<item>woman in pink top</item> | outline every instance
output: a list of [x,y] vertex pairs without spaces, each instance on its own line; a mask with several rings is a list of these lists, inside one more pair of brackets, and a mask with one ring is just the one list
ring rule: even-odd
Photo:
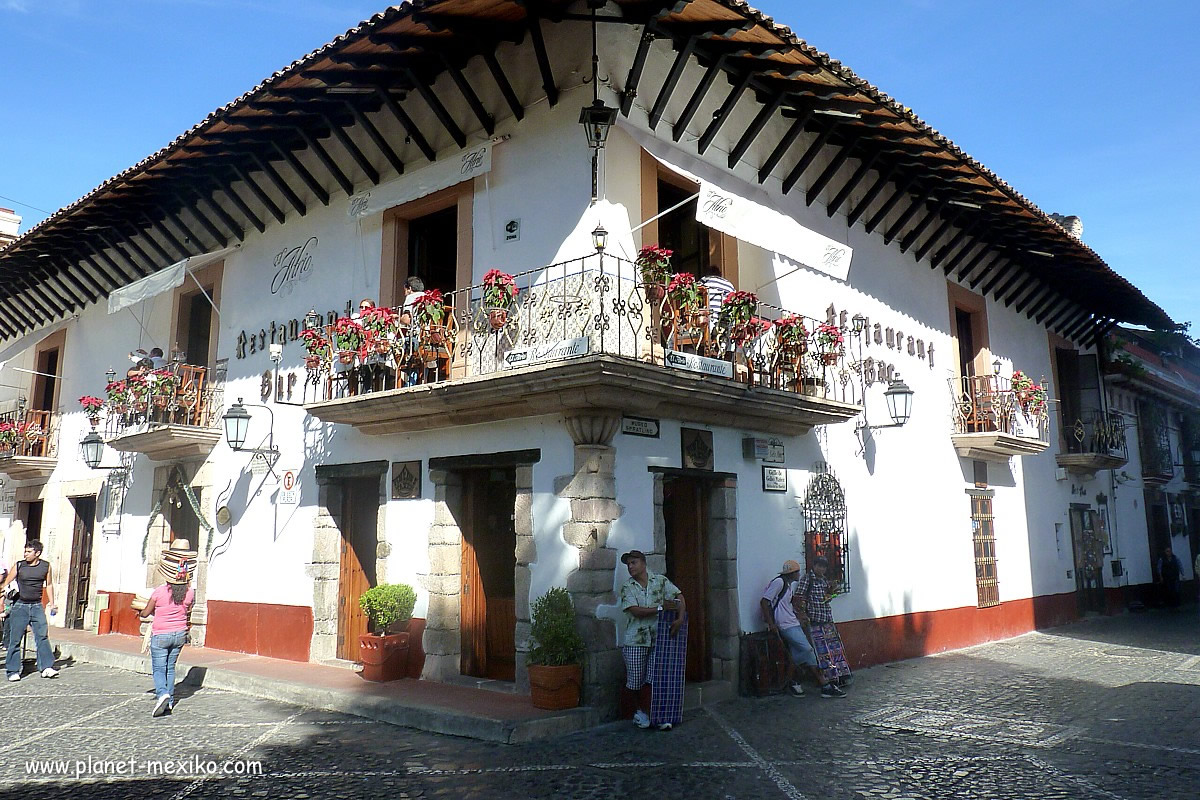
[[173,706],[174,677],[177,660],[183,645],[187,643],[189,626],[188,615],[194,602],[194,591],[189,585],[195,570],[198,552],[189,549],[190,542],[178,538],[162,555],[158,571],[166,578],[166,584],[155,588],[140,616],[144,619],[153,616],[150,646],[156,701],[152,714],[156,718],[169,713]]

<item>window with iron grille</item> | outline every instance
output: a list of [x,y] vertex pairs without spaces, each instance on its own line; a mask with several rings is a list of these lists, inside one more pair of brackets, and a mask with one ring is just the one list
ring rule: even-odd
[[978,608],[984,608],[999,605],[997,566],[991,495],[982,493],[971,493],[971,521],[975,560]]

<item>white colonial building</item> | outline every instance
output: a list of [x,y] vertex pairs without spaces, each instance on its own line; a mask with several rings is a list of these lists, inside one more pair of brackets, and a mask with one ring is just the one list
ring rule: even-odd
[[[412,672],[434,681],[465,675],[524,683],[530,599],[559,584],[571,590],[589,646],[587,702],[611,708],[620,676],[614,588],[625,578],[618,554],[641,548],[684,589],[691,614],[689,680],[738,680],[740,634],[761,628],[757,597],[784,559],[829,555],[846,588],[833,603],[852,661],[870,664],[988,640],[1075,618],[1090,587],[1077,585],[1070,527],[1080,491],[1058,462],[1072,453],[1058,419],[1063,364],[1081,364],[1116,321],[1166,328],[1170,319],[1063,228],[906,109],[770,20],[735,0],[612,0],[593,12],[585,2],[543,2],[537,15],[515,0],[434,0],[390,9],[303,58],[1,250],[0,329],[8,420],[20,425],[2,462],[10,559],[27,534],[45,539],[71,625],[94,628],[106,603],[115,630],[136,631],[130,600],[155,577],[150,566],[174,537],[200,542],[198,618],[209,646],[301,660],[356,659],[359,593],[376,582],[410,582],[419,592]],[[654,243],[674,250],[671,272],[718,272],[759,301],[750,323],[733,327],[661,295],[634,267],[639,248]],[[408,276],[444,293],[449,319],[415,321],[341,364],[338,342],[307,363],[303,330],[328,338],[351,331],[362,299],[399,308]],[[132,349],[164,351],[146,393],[110,402],[96,429],[105,442],[99,470],[85,464],[80,446],[91,428],[77,400],[126,379]],[[619,113],[597,158],[578,122],[597,102]],[[517,295],[501,316],[481,285],[490,269],[514,275]],[[221,420],[239,402],[251,421],[241,450],[230,448]],[[787,342],[775,322],[796,315],[804,322],[803,344]],[[1067,458],[1089,475],[1112,464]]]

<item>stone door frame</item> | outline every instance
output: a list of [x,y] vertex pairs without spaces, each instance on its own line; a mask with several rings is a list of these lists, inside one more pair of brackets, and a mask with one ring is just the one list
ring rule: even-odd
[[469,469],[514,468],[516,493],[513,513],[516,538],[514,583],[516,628],[514,634],[516,649],[515,682],[518,691],[528,693],[528,675],[525,657],[529,650],[530,627],[529,597],[531,565],[537,557],[532,515],[533,465],[541,460],[541,449],[429,458],[429,476],[434,488],[434,519],[428,535],[429,572],[417,577],[429,595],[423,642],[425,661],[421,678],[446,682],[461,675],[461,570],[462,532],[458,521],[463,511],[463,488],[461,472]]
[[341,481],[355,478],[377,478],[379,485],[379,510],[376,528],[376,581],[381,584],[386,582],[386,563],[391,550],[386,538],[386,506],[388,495],[388,460],[342,464],[318,465],[315,469],[318,497],[317,511],[314,521],[313,558],[306,566],[306,574],[313,579],[313,636],[310,648],[310,662],[337,661],[338,612],[343,493]]

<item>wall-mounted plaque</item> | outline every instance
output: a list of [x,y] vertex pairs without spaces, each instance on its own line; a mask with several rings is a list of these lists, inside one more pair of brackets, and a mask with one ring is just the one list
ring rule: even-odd
[[713,431],[687,428],[681,428],[681,461],[683,468],[714,471]]
[[764,466],[762,468],[762,487],[764,492],[787,492],[787,469],[780,467]]
[[660,421],[656,419],[626,416],[622,418],[622,433],[630,435],[652,438],[658,438],[660,430]]
[[391,493],[391,498],[395,500],[400,499],[419,499],[421,495],[421,460],[392,462]]

